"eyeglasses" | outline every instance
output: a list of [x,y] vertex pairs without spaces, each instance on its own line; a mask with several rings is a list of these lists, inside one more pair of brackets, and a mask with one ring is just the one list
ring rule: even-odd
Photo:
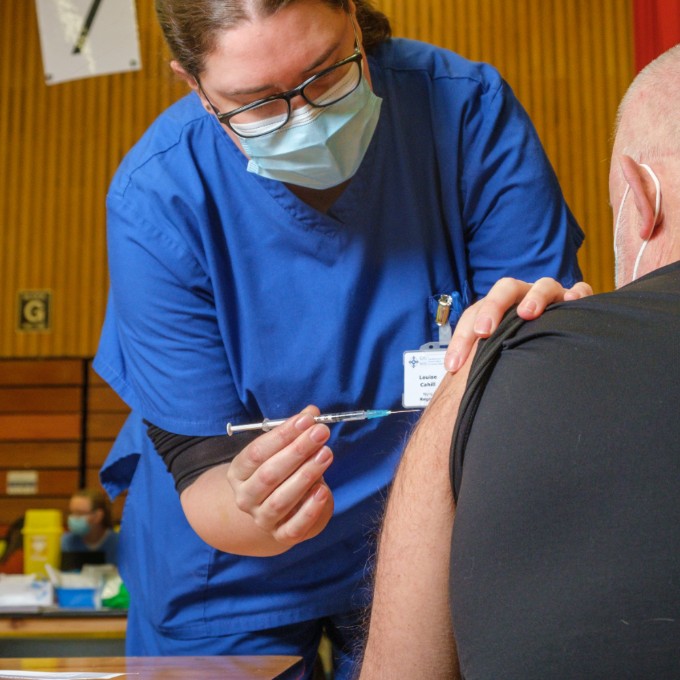
[[220,113],[207,96],[198,79],[196,79],[199,88],[213,110],[219,122],[226,125],[238,136],[248,138],[258,137],[275,131],[286,125],[290,119],[292,110],[291,100],[299,95],[311,106],[317,108],[325,108],[337,103],[349,95],[358,87],[362,77],[362,58],[356,27],[352,18],[355,42],[353,54],[310,77],[297,87],[289,91],[267,97],[225,113]]

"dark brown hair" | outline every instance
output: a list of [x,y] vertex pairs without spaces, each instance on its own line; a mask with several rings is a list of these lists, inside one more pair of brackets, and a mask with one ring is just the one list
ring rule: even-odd
[[[188,73],[196,77],[203,71],[205,58],[214,50],[218,33],[256,16],[270,16],[287,6],[293,4],[297,0],[155,0],[157,16],[166,41],[174,57]],[[358,22],[362,32],[364,49],[368,52],[391,37],[391,27],[387,17],[372,6],[371,0],[354,0]],[[348,0],[318,0],[331,7],[348,11]]]
[[101,510],[103,511],[102,525],[109,530],[113,527],[110,502],[104,493],[98,489],[85,488],[77,491],[73,495],[73,497],[82,498],[86,498],[90,500],[92,511]]

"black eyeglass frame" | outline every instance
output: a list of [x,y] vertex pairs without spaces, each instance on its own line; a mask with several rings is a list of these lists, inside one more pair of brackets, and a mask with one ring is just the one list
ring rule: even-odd
[[[363,77],[363,70],[362,66],[363,56],[360,48],[358,36],[354,21],[351,17],[353,27],[355,42],[353,54],[343,59],[315,74],[296,87],[286,92],[271,95],[225,113],[220,113],[207,96],[197,76],[195,77],[197,85],[206,99],[220,123],[227,125],[238,136],[245,137],[233,128],[230,121],[232,117],[277,100],[284,100],[287,105],[287,115],[284,121],[276,128],[249,137],[261,136],[277,130],[284,126],[290,118],[291,112],[291,100],[297,96],[301,96],[311,106],[318,108],[324,108],[334,105],[348,96],[357,89]],[[305,96],[304,89],[312,83],[339,68],[353,62],[359,63],[359,77],[354,87],[337,99],[325,104],[319,104],[312,101]]]

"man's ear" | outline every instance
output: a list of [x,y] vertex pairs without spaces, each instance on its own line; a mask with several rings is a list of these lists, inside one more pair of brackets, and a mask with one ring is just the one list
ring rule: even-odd
[[195,77],[191,75],[182,67],[178,61],[172,60],[170,63],[171,68],[176,75],[188,85],[191,89],[200,94],[197,81],[196,81]]
[[656,187],[645,169],[630,156],[622,155],[619,161],[621,169],[633,196],[635,205],[640,217],[640,226],[638,234],[641,240],[649,239],[655,226]]

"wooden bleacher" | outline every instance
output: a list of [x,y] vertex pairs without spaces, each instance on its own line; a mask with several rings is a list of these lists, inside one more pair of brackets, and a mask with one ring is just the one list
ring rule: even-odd
[[[97,473],[129,409],[105,383],[93,372],[88,359],[0,359],[0,536],[4,535],[4,528],[28,508],[58,508],[66,514],[70,495],[82,485],[99,486]],[[36,487],[29,483],[22,490],[21,485],[8,483],[21,471],[30,472]],[[120,520],[124,498],[118,498],[113,507],[114,521]]]
[[[108,385],[93,370],[90,364],[87,369],[87,412],[84,471],[86,486],[99,486],[98,472],[105,460],[113,443],[129,412],[129,408]],[[124,498],[119,498],[114,503],[114,519],[120,519]]]

